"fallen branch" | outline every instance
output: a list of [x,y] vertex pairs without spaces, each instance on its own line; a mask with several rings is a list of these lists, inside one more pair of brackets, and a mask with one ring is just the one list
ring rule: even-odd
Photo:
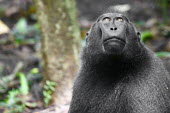
[[23,64],[22,62],[19,62],[16,66],[12,73],[11,74],[6,76],[7,77],[2,77],[2,79],[0,79],[0,92],[2,93],[6,91],[7,91],[7,90],[9,86],[10,82],[14,80],[18,72],[20,72],[21,68],[22,70]]

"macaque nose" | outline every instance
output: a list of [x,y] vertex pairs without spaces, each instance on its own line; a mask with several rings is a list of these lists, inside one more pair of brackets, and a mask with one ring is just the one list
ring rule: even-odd
[[117,27],[113,28],[110,28],[110,30],[113,30],[111,31],[116,30],[117,30]]

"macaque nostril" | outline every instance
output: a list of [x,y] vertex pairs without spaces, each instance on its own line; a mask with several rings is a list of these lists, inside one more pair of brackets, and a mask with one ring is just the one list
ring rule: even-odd
[[110,30],[115,30],[112,28],[110,28]]
[[117,28],[110,28],[110,30],[117,30]]

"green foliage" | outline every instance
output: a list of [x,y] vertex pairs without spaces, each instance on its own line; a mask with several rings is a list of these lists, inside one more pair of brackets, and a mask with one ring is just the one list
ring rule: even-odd
[[44,88],[43,92],[44,100],[43,98],[46,108],[48,106],[52,98],[52,94],[55,90],[56,84],[57,83],[47,80],[46,81],[43,88]]
[[22,101],[18,96],[20,93],[19,89],[13,89],[9,91],[8,92],[6,98],[5,97],[4,101],[0,101],[0,106],[5,107],[9,109],[7,113],[20,113],[24,111],[26,107],[24,103]]
[[148,31],[145,31],[141,33],[141,41],[145,42],[149,40],[153,37],[152,33]]
[[18,102],[19,100],[19,98],[16,98],[19,93],[19,90],[15,89],[11,89],[13,90],[8,91],[7,98],[6,97],[6,102],[8,105],[9,106],[10,106]]
[[25,43],[32,44],[33,44],[40,40],[40,30],[39,30],[40,28],[38,24],[37,23],[33,25],[28,25],[27,20],[24,18],[20,18],[22,19],[19,19],[14,28],[12,32],[14,36],[14,43],[17,45]]
[[21,20],[20,18],[15,27],[15,29],[19,31],[17,32],[23,34],[23,35],[27,33],[27,26],[28,28],[27,22],[25,18],[21,18]]
[[19,71],[18,76],[20,80],[20,90],[21,94],[26,95],[29,93],[29,85],[25,74],[21,72],[20,73]]
[[37,68],[33,68],[30,72],[31,74],[35,74],[39,73],[39,69]]
[[[38,68],[34,68],[30,70],[29,73],[25,74],[22,72],[18,72],[17,75],[18,79],[19,77],[19,81],[20,83],[19,88],[13,89],[8,91],[6,95],[5,92],[3,95],[2,93],[0,94],[4,96],[2,97],[0,97],[0,106],[7,108],[7,113],[20,113],[24,112],[27,106],[32,107],[34,107],[38,104],[34,103],[27,102],[27,100],[25,100],[25,97],[28,95],[29,91],[29,83],[27,77],[27,76],[31,75],[35,75],[35,74],[39,73],[39,72]],[[3,99],[4,98],[6,99]]]
[[170,52],[156,52],[156,55],[159,57],[170,57]]

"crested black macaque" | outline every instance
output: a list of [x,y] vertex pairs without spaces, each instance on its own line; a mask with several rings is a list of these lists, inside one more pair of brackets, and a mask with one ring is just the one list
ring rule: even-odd
[[116,13],[107,13],[100,16],[91,28],[89,32],[86,37],[86,46],[83,48],[81,58],[82,58],[81,67],[75,81],[73,89],[73,95],[69,111],[69,113],[170,113],[170,79],[169,74],[163,65],[159,58],[140,41],[140,34],[131,23],[126,16]]

